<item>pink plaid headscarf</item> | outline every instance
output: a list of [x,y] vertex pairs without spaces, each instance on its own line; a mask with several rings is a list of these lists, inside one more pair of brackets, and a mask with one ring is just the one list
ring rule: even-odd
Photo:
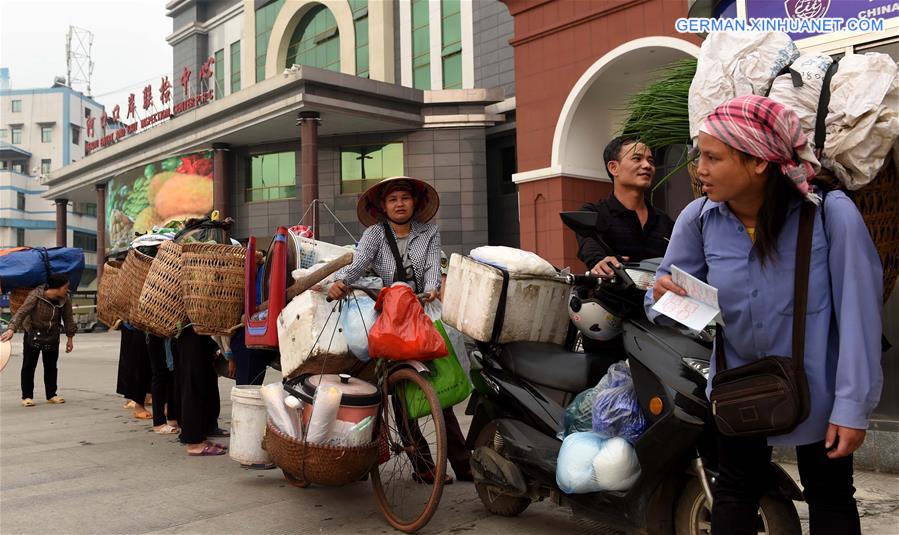
[[811,200],[816,200],[817,196],[810,192],[809,182],[821,167],[802,130],[797,114],[783,105],[768,98],[754,95],[748,95],[732,99],[716,108],[699,129],[735,149],[779,165],[783,173],[790,178],[801,193]]

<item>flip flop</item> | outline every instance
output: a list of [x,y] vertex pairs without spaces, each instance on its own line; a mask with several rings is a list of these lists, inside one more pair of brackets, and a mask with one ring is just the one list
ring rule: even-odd
[[152,419],[153,416],[150,412],[145,410],[146,411],[140,412],[133,412],[132,415],[135,419],[141,420],[145,420]]
[[169,424],[165,424],[159,429],[154,429],[154,432],[158,434],[175,434],[180,432],[180,429]]
[[229,431],[218,427],[212,431],[208,434],[208,436],[213,437],[230,437],[230,433]]
[[195,453],[188,452],[188,455],[193,456],[218,456],[223,455],[227,452],[227,448],[219,444],[213,443],[206,440],[203,450],[199,452]]

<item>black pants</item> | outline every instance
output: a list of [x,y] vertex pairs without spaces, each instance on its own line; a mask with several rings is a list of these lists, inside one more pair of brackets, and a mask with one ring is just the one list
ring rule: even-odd
[[[773,486],[773,475],[770,465],[772,448],[768,447],[765,439],[735,439],[718,435],[719,475],[713,492],[712,535],[728,535],[755,534],[759,499]],[[796,447],[797,460],[804,497],[809,506],[810,531],[812,535],[856,535],[861,533],[859,515],[854,497],[852,456],[838,459],[828,459],[822,442]]]
[[39,357],[42,353],[43,369],[43,374],[46,398],[48,400],[57,395],[57,364],[59,353],[59,349],[43,350],[33,347],[25,343],[23,346],[23,363],[21,371],[21,377],[22,399],[30,398],[34,398],[34,377]]
[[127,399],[143,405],[146,398],[146,394],[151,392],[152,378],[152,373],[145,335],[142,331],[122,327],[119,361],[117,391]]
[[203,442],[212,431],[216,429],[220,410],[220,400],[218,388],[218,377],[213,366],[213,360],[218,346],[210,337],[197,334],[188,327],[172,344],[177,374],[177,386],[180,390],[180,421],[181,433],[178,439],[183,443],[194,444]]
[[230,340],[230,345],[236,365],[236,375],[235,377],[236,385],[262,385],[268,363],[272,361],[273,352],[266,350],[247,348],[245,344],[245,328],[240,328],[235,331]]
[[153,401],[152,409],[153,417],[153,426],[159,426],[165,424],[167,420],[178,420],[178,403],[176,399],[176,394],[174,372],[168,369],[165,348],[165,339],[147,333],[146,342],[152,373],[151,390]]

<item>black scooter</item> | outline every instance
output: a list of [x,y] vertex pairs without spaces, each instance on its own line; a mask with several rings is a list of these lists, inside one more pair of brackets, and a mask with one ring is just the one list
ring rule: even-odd
[[[656,534],[698,535],[710,532],[712,489],[716,475],[706,391],[712,336],[690,336],[678,330],[655,325],[646,319],[643,309],[644,290],[651,288],[659,259],[635,263],[624,263],[610,282],[589,276],[560,275],[581,294],[592,291],[607,310],[623,318],[624,346],[639,403],[650,425],[634,444],[642,473],[630,490],[565,495],[556,484],[556,462],[562,442],[556,435],[563,429],[565,407],[580,392],[597,384],[609,365],[609,355],[578,352],[553,344],[525,342],[500,344],[479,343],[471,373],[475,391],[466,410],[473,418],[468,437],[477,493],[490,513],[512,517],[524,511],[532,501],[547,499],[572,508],[573,512],[610,526]],[[778,535],[802,533],[793,500],[802,500],[801,491],[789,475],[775,463],[770,464],[778,483],[760,503],[758,532]],[[562,212],[563,222],[581,235],[591,235],[596,227],[596,214],[589,212]]]

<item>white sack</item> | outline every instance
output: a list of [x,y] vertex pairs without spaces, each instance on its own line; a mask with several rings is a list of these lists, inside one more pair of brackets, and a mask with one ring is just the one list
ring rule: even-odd
[[532,252],[504,246],[483,246],[471,250],[470,256],[476,260],[502,268],[512,273],[543,276],[556,276],[556,270],[549,262]]
[[640,476],[641,470],[635,449],[626,439],[615,437],[605,441],[594,458],[592,463],[594,478],[600,489],[614,491],[624,491],[630,489]]

